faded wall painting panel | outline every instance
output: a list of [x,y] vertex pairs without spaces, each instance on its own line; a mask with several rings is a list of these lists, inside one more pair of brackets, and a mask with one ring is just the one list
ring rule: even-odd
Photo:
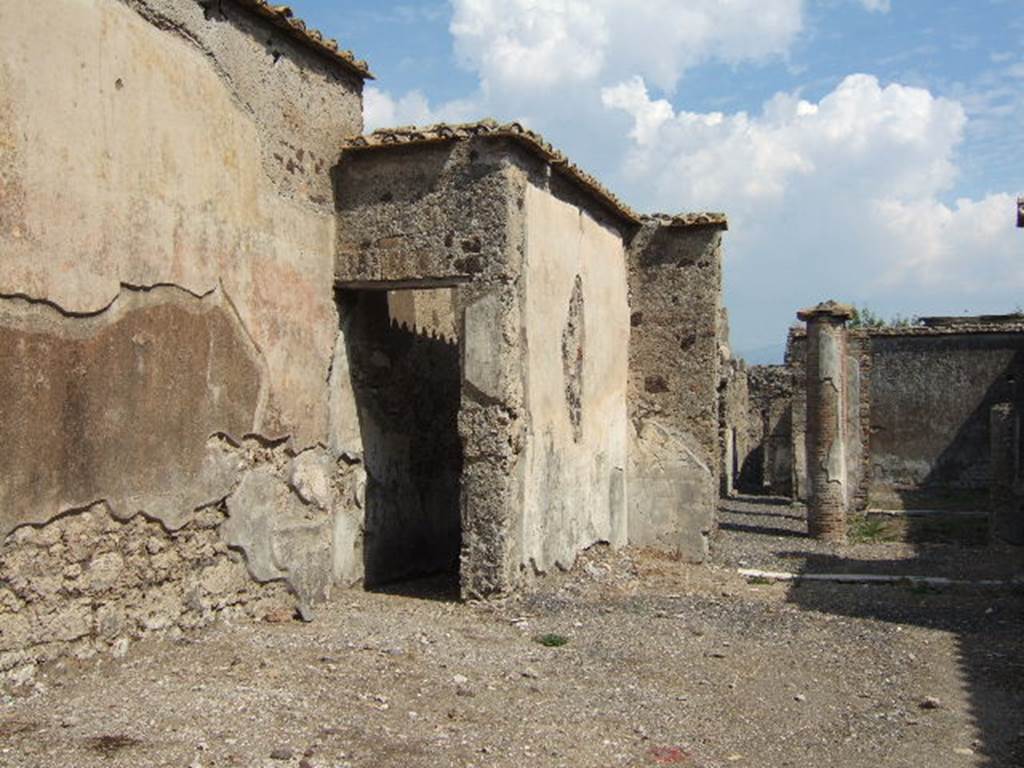
[[[264,357],[270,373],[267,407],[257,428],[271,435],[293,435],[300,445],[322,440],[327,427],[324,383],[337,326],[331,286],[334,229],[329,168],[276,162],[265,146],[283,158],[278,132],[291,129],[264,116],[263,101],[274,101],[278,112],[299,97],[335,104],[324,116],[332,140],[318,133],[291,151],[308,161],[311,152],[327,160],[340,137],[360,130],[360,84],[329,77],[312,57],[280,43],[300,64],[283,55],[275,67],[264,37],[221,18],[205,18],[201,3],[167,0],[139,3],[139,11],[117,0],[15,2],[0,3],[0,145],[4,195],[0,196],[0,249],[4,254],[0,293],[49,300],[68,312],[94,312],[108,305],[125,285],[173,284],[202,295],[221,285]],[[159,29],[146,16],[173,21]],[[246,89],[258,85],[263,93],[258,99]]]

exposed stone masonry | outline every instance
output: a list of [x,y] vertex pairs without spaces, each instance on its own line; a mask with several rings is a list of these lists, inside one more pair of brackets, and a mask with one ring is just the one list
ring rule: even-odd
[[103,503],[71,513],[42,526],[20,528],[0,546],[0,570],[8,575],[0,585],[0,670],[30,669],[33,664],[70,653],[81,657],[108,650],[122,653],[129,642],[151,631],[173,632],[209,624],[219,615],[260,618],[272,611],[292,612],[293,600],[282,580],[264,584],[251,580],[242,554],[229,548],[217,532],[227,516],[223,507],[210,507],[197,514],[187,525],[173,533],[141,515],[120,522]]

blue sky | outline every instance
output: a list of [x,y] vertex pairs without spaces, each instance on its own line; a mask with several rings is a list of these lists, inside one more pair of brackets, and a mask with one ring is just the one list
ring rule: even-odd
[[367,60],[378,79],[367,88],[367,126],[483,117],[524,120],[641,211],[726,210],[732,224],[726,240],[726,302],[731,316],[733,349],[755,362],[777,360],[796,308],[828,298],[852,301],[886,315],[1006,312],[1024,306],[1024,231],[1015,231],[1013,198],[1024,191],[1024,7],[1020,0],[628,0],[457,0],[419,3],[354,0],[294,0],[295,12]]

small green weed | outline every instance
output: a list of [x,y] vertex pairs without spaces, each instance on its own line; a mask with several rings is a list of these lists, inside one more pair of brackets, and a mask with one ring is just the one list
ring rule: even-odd
[[559,647],[564,646],[569,643],[569,639],[567,637],[553,633],[546,633],[535,638],[536,642],[546,647]]
[[764,576],[751,576],[747,578],[747,583],[751,585],[768,585],[773,583],[773,580]]
[[851,543],[879,543],[893,540],[894,535],[886,521],[862,516],[851,520],[848,529],[848,536]]

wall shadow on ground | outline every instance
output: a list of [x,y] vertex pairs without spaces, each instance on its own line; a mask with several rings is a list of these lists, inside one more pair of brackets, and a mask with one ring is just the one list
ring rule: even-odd
[[[339,291],[339,302],[362,441],[366,474],[364,551],[365,586],[401,594],[448,599],[457,598],[461,539],[460,491],[463,456],[458,430],[461,376],[461,364],[458,341],[412,330],[391,321],[386,290]],[[442,578],[418,579],[439,574]]]
[[[937,589],[907,584],[862,586],[804,582],[791,585],[788,600],[804,609],[831,614],[927,628],[950,633],[956,637],[962,679],[970,700],[970,715],[977,732],[973,748],[983,768],[1018,768],[1024,764],[1024,591],[1019,588],[945,587]],[[863,560],[799,551],[780,554],[801,563],[798,573],[846,573],[944,576],[952,578],[1007,578],[1024,573],[1024,555],[1006,548],[993,552],[982,548],[933,547],[916,558],[892,560]],[[927,691],[905,691],[908,709],[915,709],[923,696],[932,695]],[[944,551],[960,555],[948,561],[944,557]]]

